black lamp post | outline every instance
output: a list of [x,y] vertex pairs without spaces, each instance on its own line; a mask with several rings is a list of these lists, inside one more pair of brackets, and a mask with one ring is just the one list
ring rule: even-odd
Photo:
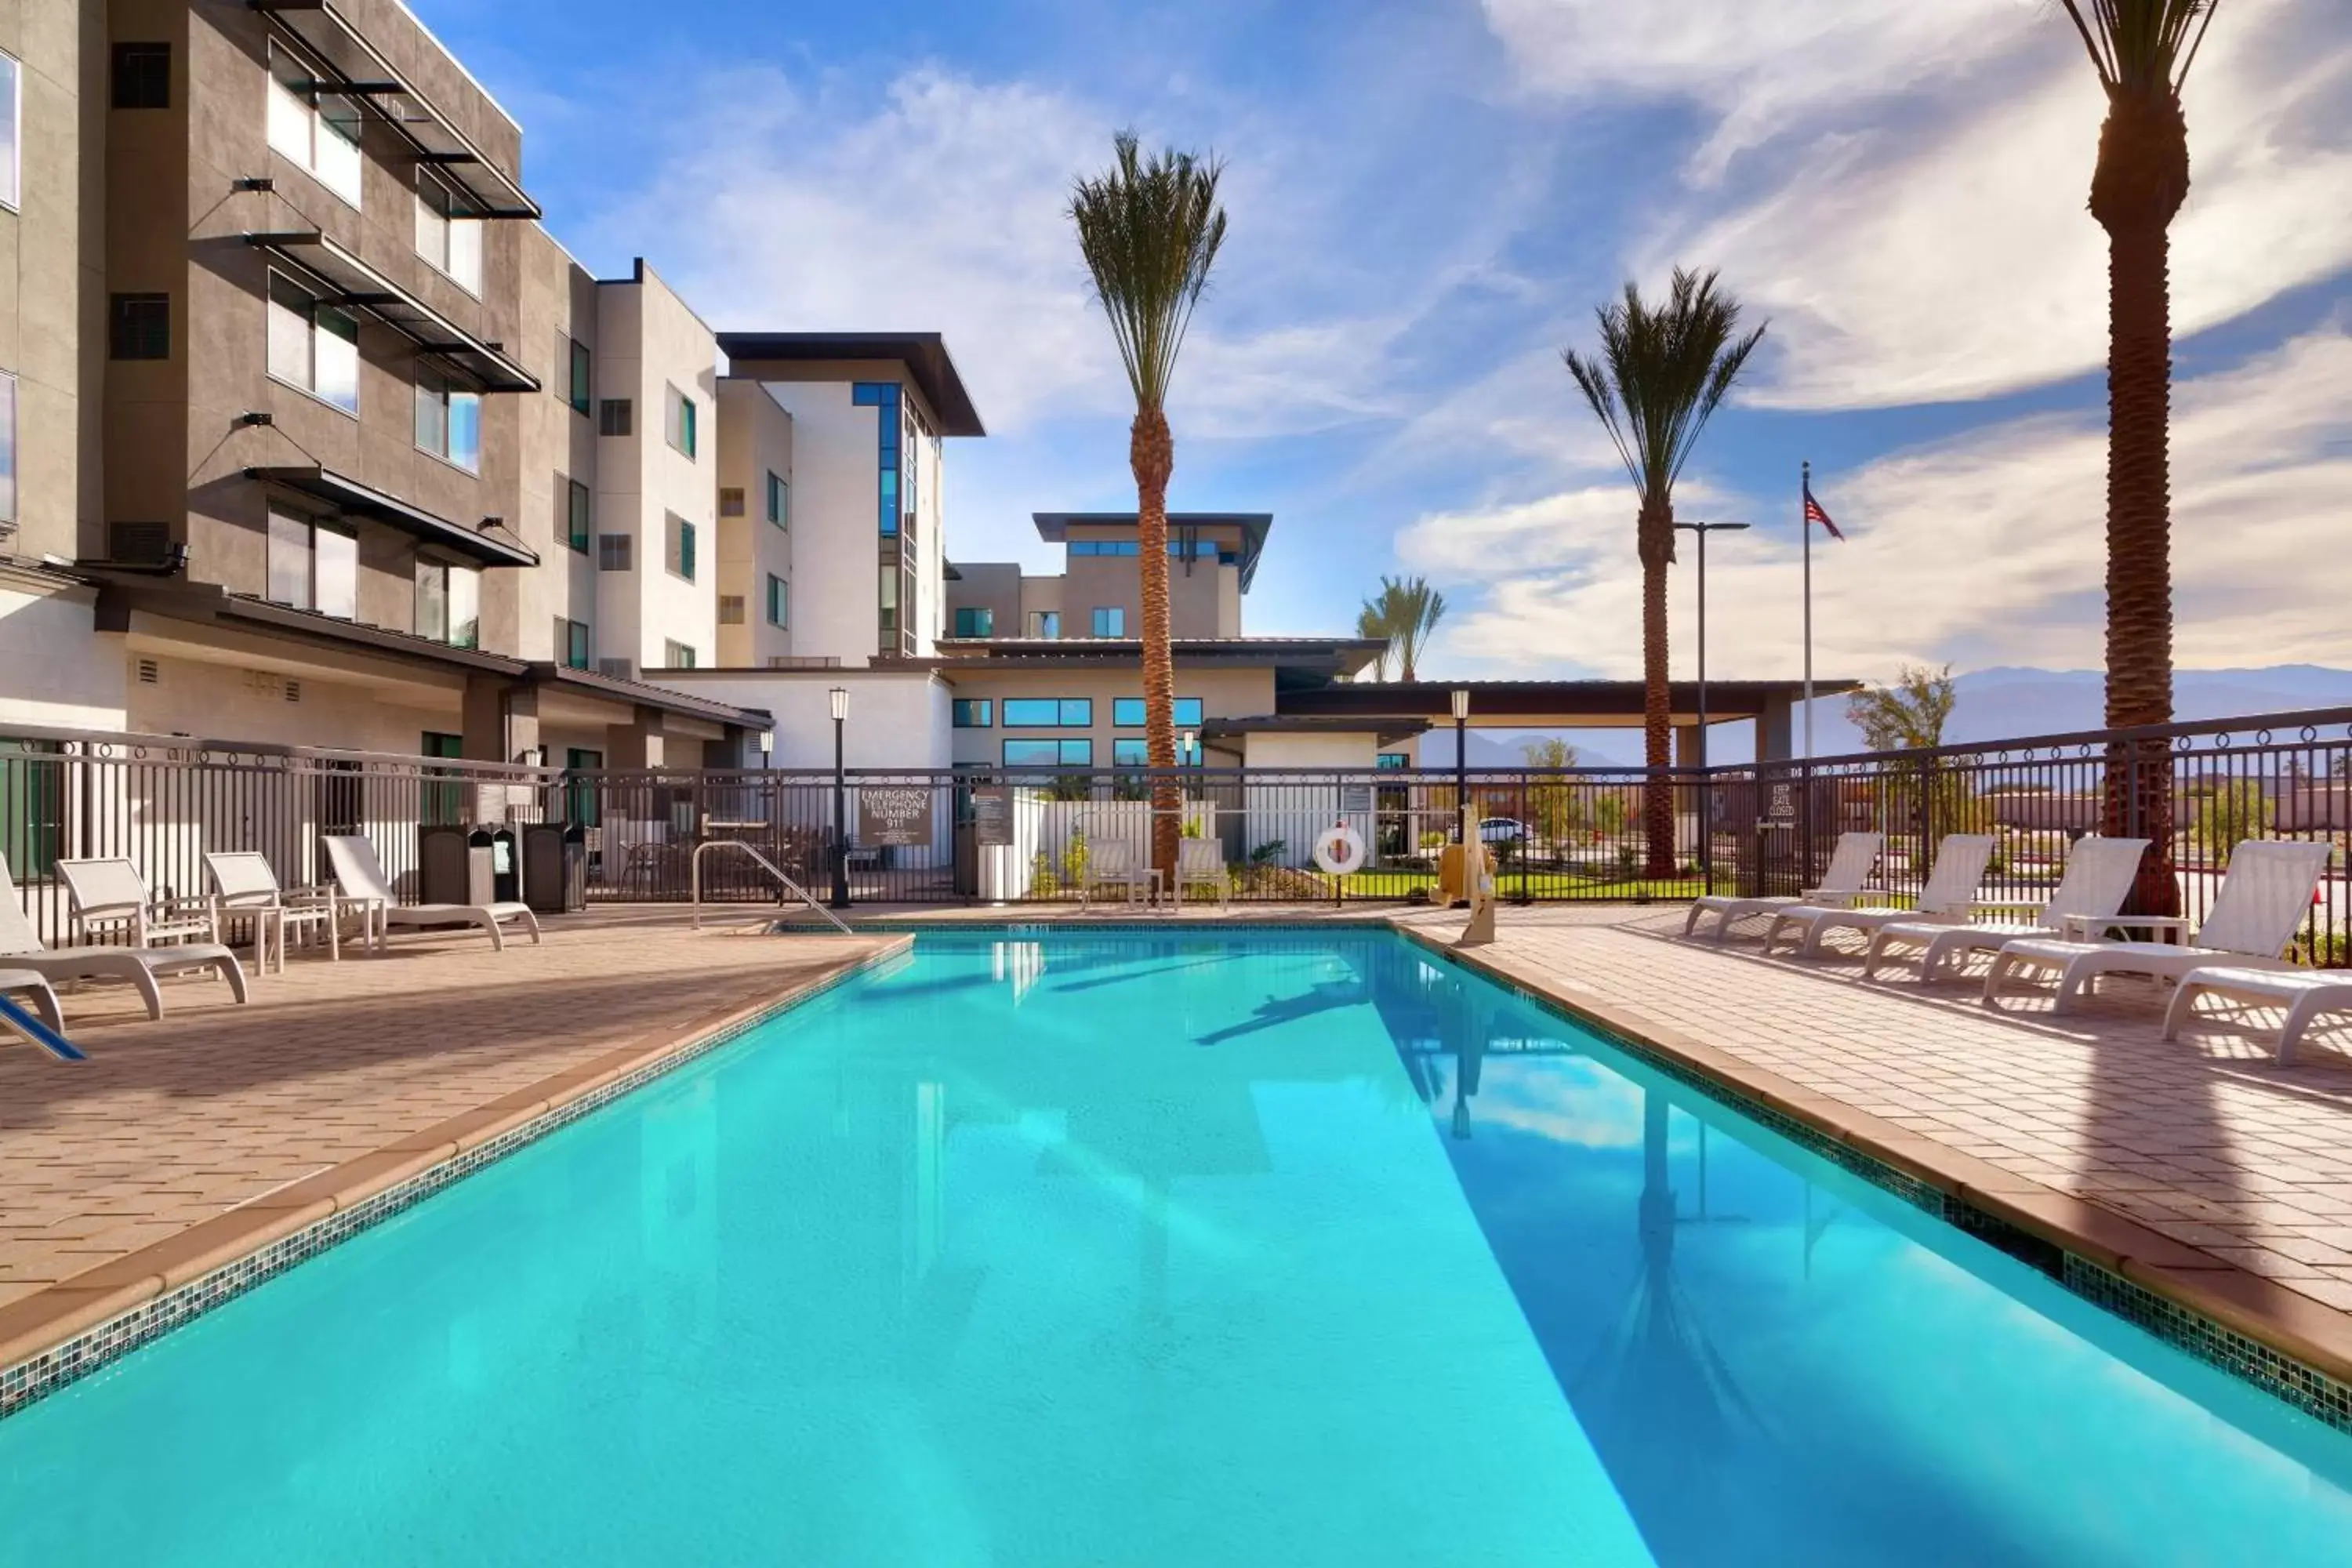
[[1470,693],[1466,689],[1454,689],[1450,695],[1452,715],[1454,721],[1456,746],[1456,819],[1454,827],[1457,843],[1465,841],[1465,827],[1468,800],[1466,789],[1466,721],[1469,710]]
[[834,884],[831,902],[833,909],[848,909],[851,903],[847,870],[848,851],[845,810],[845,731],[849,694],[845,688],[834,687],[829,693],[831,715],[835,730],[835,755],[834,802]]
[[1699,773],[1699,860],[1704,893],[1712,893],[1712,785],[1705,772],[1707,765],[1708,712],[1706,654],[1706,539],[1710,532],[1747,531],[1751,525],[1746,522],[1675,521],[1675,530],[1693,532],[1696,536],[1697,611],[1696,654],[1697,674],[1697,732],[1696,765]]

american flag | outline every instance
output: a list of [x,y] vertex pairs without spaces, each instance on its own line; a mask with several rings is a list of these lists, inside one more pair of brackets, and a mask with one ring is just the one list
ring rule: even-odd
[[1826,511],[1811,494],[1809,480],[1803,488],[1803,514],[1807,524],[1819,523],[1832,538],[1842,541],[1845,537]]

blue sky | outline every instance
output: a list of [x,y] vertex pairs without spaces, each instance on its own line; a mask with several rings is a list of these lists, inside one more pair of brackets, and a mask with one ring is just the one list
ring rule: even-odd
[[[1639,665],[1631,495],[1558,360],[1628,276],[1654,286],[1676,262],[1717,268],[1770,331],[1746,387],[1717,419],[1685,479],[1682,513],[1755,521],[1711,559],[1710,661],[1717,674],[1794,675],[1800,663],[1795,488],[1801,458],[1852,540],[1816,553],[1820,671],[1884,678],[1900,661],[2096,666],[2101,611],[2105,242],[2083,208],[2101,105],[2086,60],[2053,0],[1782,0],[1761,20],[1750,0],[1206,0],[1119,6],[1038,0],[783,5],[748,0],[410,0],[525,128],[525,178],[561,239],[605,276],[641,254],[719,328],[941,330],[992,434],[950,449],[950,552],[1051,566],[1030,511],[1129,505],[1124,387],[1061,209],[1071,176],[1101,164],[1116,128],[1223,156],[1232,234],[1178,374],[1175,506],[1273,510],[1277,527],[1248,611],[1253,632],[1342,630],[1381,572],[1426,573],[1452,605],[1430,663],[1438,673],[1632,675]],[[2236,0],[2222,7],[2187,96],[2197,187],[2174,233],[2176,581],[2185,667],[2352,658],[2352,41],[2333,0]],[[1677,572],[1675,667],[1690,669],[1691,582]]]

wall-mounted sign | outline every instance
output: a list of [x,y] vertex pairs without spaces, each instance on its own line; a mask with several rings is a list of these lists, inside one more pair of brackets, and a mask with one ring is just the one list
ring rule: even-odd
[[1795,784],[1788,783],[1776,783],[1771,784],[1767,816],[1775,821],[1794,821],[1797,814],[1794,794]]
[[977,789],[972,797],[973,821],[976,843],[982,847],[1005,847],[1013,843],[1010,790],[1001,787]]
[[857,790],[858,805],[857,843],[864,847],[900,847],[928,846],[932,842],[932,791],[924,786],[859,785]]

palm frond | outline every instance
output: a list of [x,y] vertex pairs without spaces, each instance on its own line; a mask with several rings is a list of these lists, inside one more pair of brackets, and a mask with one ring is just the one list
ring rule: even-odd
[[1402,679],[1415,680],[1420,657],[1447,607],[1442,595],[1423,577],[1393,578],[1382,575],[1380,595],[1365,602],[1359,619],[1360,634],[1387,637],[1399,662]]
[[1628,281],[1622,300],[1597,310],[1600,346],[1594,355],[1562,351],[1568,370],[1602,426],[1638,492],[1645,501],[1665,499],[1694,449],[1700,433],[1727,395],[1767,330],[1762,326],[1738,336],[1740,307],[1735,297],[1718,287],[1717,273],[1675,269],[1664,301],[1654,306],[1643,300],[1636,284]]
[[1358,637],[1382,640],[1383,646],[1372,660],[1371,668],[1375,679],[1385,681],[1391,649],[1389,645],[1393,637],[1384,612],[1372,602],[1367,601],[1361,606],[1357,622]]
[[1144,158],[1132,131],[1116,136],[1114,166],[1100,176],[1076,181],[1069,207],[1095,296],[1105,309],[1139,409],[1163,410],[1177,356],[1226,232],[1226,216],[1216,197],[1222,163],[1169,150]]
[[2174,94],[2181,90],[2220,0],[2060,0],[2090,57],[2104,88],[2110,94]]

